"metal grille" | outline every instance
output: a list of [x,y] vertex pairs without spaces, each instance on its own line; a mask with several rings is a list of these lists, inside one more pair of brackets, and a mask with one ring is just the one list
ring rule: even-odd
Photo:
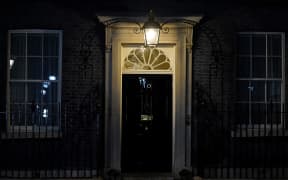
[[[76,109],[72,106],[66,105],[62,114],[65,122],[60,129],[50,129],[46,128],[40,129],[30,129],[26,128],[22,129],[12,126],[10,130],[3,128],[1,132],[0,143],[0,178],[55,178],[78,177],[93,177],[101,175],[103,166],[103,143],[101,113],[99,112],[86,112],[80,111],[81,107]],[[5,122],[7,115],[5,112],[0,112],[0,122]],[[77,125],[73,125],[72,121],[87,122],[81,126]],[[72,112],[77,112],[76,115],[67,116]]]

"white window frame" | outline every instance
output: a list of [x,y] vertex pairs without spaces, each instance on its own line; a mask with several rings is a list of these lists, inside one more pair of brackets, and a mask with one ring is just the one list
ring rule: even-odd
[[[14,134],[17,134],[16,132],[24,132],[26,133],[26,136],[30,136],[27,133],[31,133],[41,132],[45,132],[47,137],[48,137],[46,131],[47,132],[52,132],[59,131],[61,128],[61,100],[62,78],[62,56],[63,38],[63,34],[62,30],[56,30],[36,29],[19,29],[15,30],[8,30],[8,35],[7,62],[7,87],[6,91],[7,96],[6,103],[6,110],[8,115],[6,125],[7,123],[7,127],[8,132],[15,132]],[[43,34],[48,33],[54,33],[59,35],[59,45],[58,66],[58,80],[53,80],[57,82],[57,102],[59,110],[58,115],[58,124],[54,126],[38,126],[34,125],[32,126],[22,125],[24,126],[19,125],[15,125],[12,127],[10,123],[11,123],[10,114],[10,84],[11,80],[10,78],[10,74],[11,42],[11,34],[13,34],[14,33],[22,33],[26,34],[41,33]],[[14,80],[14,81],[21,82],[27,82],[27,80]],[[40,80],[28,80],[30,82],[38,82]],[[43,135],[39,134],[38,133],[39,137],[44,137]],[[27,39],[26,42],[26,46],[24,47],[27,47]],[[55,133],[51,135],[55,136]],[[14,135],[10,135],[14,137],[16,136]],[[19,136],[23,137],[18,133]],[[27,73],[27,70],[24,72]],[[26,57],[27,59],[27,55],[25,55]],[[43,54],[42,57],[43,59]]]
[[[245,128],[243,130],[248,127],[248,131],[249,135],[250,133],[254,133],[250,132],[252,128],[253,129],[257,131],[257,129],[263,129],[267,130],[267,134],[269,131],[269,129],[274,129],[279,128],[279,132],[284,126],[284,117],[282,112],[284,111],[283,106],[285,102],[285,33],[283,32],[240,32],[239,31],[238,36],[243,35],[250,35],[248,36],[257,35],[265,35],[266,45],[266,53],[265,58],[266,64],[268,60],[267,39],[267,35],[281,35],[281,44],[282,52],[281,56],[282,64],[282,71],[281,78],[267,78],[267,65],[266,68],[266,77],[264,78],[250,78],[252,77],[246,78],[238,78],[236,74],[236,82],[240,80],[245,80],[249,81],[253,80],[257,81],[280,80],[281,82],[281,101],[280,99],[281,107],[281,123],[277,124],[272,124],[272,128],[270,123],[256,124],[251,123],[251,113],[249,113],[249,124],[236,124],[239,129]],[[237,100],[234,102],[239,103],[247,103],[251,104],[251,101],[237,101]],[[253,54],[250,49],[250,53],[249,55],[250,59],[250,63],[253,56]],[[265,101],[267,104],[266,99],[267,91],[265,87]],[[252,107],[249,104],[249,110],[250,112]],[[262,137],[263,132],[259,132],[259,136],[260,134]],[[241,56],[238,52],[237,55],[237,59],[240,55]],[[258,132],[254,132],[256,136]]]

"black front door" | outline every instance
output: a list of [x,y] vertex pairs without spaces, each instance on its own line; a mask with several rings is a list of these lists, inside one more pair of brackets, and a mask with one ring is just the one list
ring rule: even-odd
[[123,172],[170,172],[172,164],[172,75],[123,75],[122,82],[122,160],[121,158]]

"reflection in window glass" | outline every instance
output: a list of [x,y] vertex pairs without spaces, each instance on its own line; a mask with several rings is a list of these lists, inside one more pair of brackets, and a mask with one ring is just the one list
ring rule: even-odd
[[54,57],[53,58],[49,57],[51,58],[44,58],[44,67],[45,67],[43,75],[43,79],[48,80],[50,76],[55,76],[57,80],[58,74],[58,59]]
[[264,34],[262,35],[252,35],[252,53],[255,55],[260,55],[265,56],[266,54],[266,35]]
[[44,49],[43,47],[44,53],[43,51],[44,55],[45,56],[53,56],[57,57],[59,54],[59,36],[57,34],[47,33],[48,34],[44,34]]
[[41,87],[41,83],[37,83],[33,82],[31,83],[27,83],[27,87],[28,97],[27,102],[32,103],[34,103],[41,104],[42,100]]
[[26,33],[14,33],[12,34],[11,35],[11,47],[10,51],[12,56],[17,56],[21,57],[26,55]]
[[26,71],[26,59],[22,57],[18,57],[20,58],[14,59],[14,62],[12,68],[11,66],[10,73],[10,78],[13,79],[20,79],[24,80],[26,77],[25,73]]
[[282,54],[281,42],[282,40],[280,35],[267,35],[268,37],[268,42],[267,46],[268,46],[267,48],[268,56],[281,56]]
[[281,78],[282,74],[282,61],[281,57],[269,57],[268,60],[268,77],[271,78]]
[[253,64],[252,67],[252,77],[255,78],[265,78],[266,76],[266,61],[265,57],[253,57],[252,64]]
[[42,59],[40,58],[36,58],[32,57],[34,58],[27,58],[27,77],[28,75],[27,79],[40,79],[38,80],[42,79]]
[[59,74],[61,58],[60,56],[61,32],[57,31],[25,30],[18,30],[16,31],[9,31],[10,43],[10,47],[9,51],[10,59],[14,59],[14,63],[10,70],[10,80],[9,78],[10,86],[10,124],[20,126],[56,126],[60,125],[59,109],[60,107],[60,81]]
[[42,39],[42,34],[34,33],[30,33],[28,34],[27,35],[27,56],[42,56],[42,47],[43,41],[42,43],[43,37]]
[[10,94],[14,94],[12,95],[14,96],[10,95],[10,101],[16,103],[24,103],[25,101],[25,83],[21,82],[11,82],[10,85]]
[[267,101],[269,102],[273,101],[271,102],[280,102],[281,100],[281,81],[268,81],[267,84]]
[[250,92],[251,96],[251,101],[258,101],[265,102],[265,82],[261,81],[252,81],[251,84]]
[[238,58],[237,69],[237,76],[243,78],[249,78],[250,76],[250,58],[248,57],[240,57]]
[[[283,100],[281,89],[284,85],[282,68],[283,60],[283,54],[282,56],[283,49],[282,45],[283,33],[266,33],[241,33],[238,37],[238,45],[239,49],[238,53],[236,87],[236,91],[235,118],[238,124],[247,124],[251,125],[256,124],[264,124],[269,125],[282,123],[281,118],[281,104]],[[246,112],[246,116],[242,114]]]

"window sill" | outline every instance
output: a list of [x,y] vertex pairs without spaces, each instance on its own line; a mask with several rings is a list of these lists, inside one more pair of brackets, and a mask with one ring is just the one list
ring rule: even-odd
[[50,131],[34,130],[33,132],[31,131],[9,131],[1,134],[1,138],[4,139],[29,139],[38,138],[42,139],[53,138],[61,138],[62,136],[62,132],[58,130]]
[[252,137],[283,137],[288,136],[288,130],[278,127],[280,128],[259,128],[255,129],[247,128],[248,129],[237,128],[236,130],[232,130],[231,133],[231,137],[234,138]]

